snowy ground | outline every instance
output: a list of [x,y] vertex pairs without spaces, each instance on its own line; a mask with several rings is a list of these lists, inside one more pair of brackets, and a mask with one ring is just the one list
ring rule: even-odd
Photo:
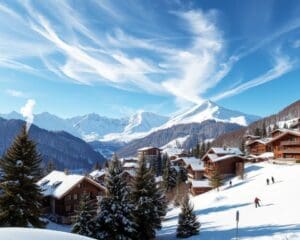
[[[246,167],[247,175],[245,180],[234,178],[232,187],[225,186],[220,189],[220,193],[214,190],[196,197],[191,198],[194,204],[196,214],[201,223],[200,235],[188,239],[215,240],[220,240],[235,239],[236,229],[235,214],[238,209],[240,213],[239,232],[239,239],[257,239],[261,240],[266,239],[283,240],[300,239],[300,190],[299,185],[300,169],[300,165],[287,166],[285,165],[274,165],[267,163],[251,164]],[[177,220],[179,209],[175,208],[168,212],[166,219],[163,223],[163,228],[158,233],[158,239],[162,240],[169,239],[175,239]],[[261,198],[261,208],[255,208],[253,203],[255,197]],[[271,176],[275,177],[276,184],[266,185],[266,178],[270,178]]]
[[85,237],[79,235],[62,232],[49,230],[42,229],[22,228],[0,228],[0,239],[3,240],[93,240],[90,238]]

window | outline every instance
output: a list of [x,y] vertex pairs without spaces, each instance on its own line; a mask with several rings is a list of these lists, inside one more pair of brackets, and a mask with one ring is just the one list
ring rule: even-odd
[[71,205],[66,205],[66,212],[70,212],[71,210]]
[[72,200],[71,199],[71,195],[67,195],[65,199],[68,201]]
[[73,199],[76,200],[78,199],[78,195],[76,193],[73,195]]

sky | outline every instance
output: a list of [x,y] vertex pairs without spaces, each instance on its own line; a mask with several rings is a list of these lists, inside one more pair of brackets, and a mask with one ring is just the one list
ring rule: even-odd
[[165,115],[170,115],[208,99],[228,108],[261,116],[272,114],[299,99],[300,81],[299,77],[300,39],[300,1],[270,0],[235,1],[203,0],[199,1],[181,0],[142,1],[94,0],[64,0],[43,1],[15,0],[0,0],[0,113],[6,113],[14,110],[19,111],[28,101],[33,103],[35,113],[47,111],[62,117],[69,117],[93,112],[110,117],[120,117],[129,116],[139,110],[149,111]]

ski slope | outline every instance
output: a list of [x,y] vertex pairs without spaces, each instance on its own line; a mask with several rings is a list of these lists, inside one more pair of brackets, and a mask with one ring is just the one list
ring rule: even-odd
[[[233,186],[229,187],[227,182],[218,192],[214,190],[204,194],[190,198],[194,205],[194,210],[201,224],[200,235],[192,237],[188,239],[214,240],[220,240],[235,239],[236,229],[235,213],[238,209],[240,213],[239,232],[239,239],[255,239],[263,240],[267,239],[282,240],[291,240],[300,239],[300,190],[299,185],[300,169],[300,165],[275,165],[268,163],[246,165],[246,177],[244,181],[237,178],[232,179]],[[177,223],[177,217],[180,209],[175,208],[168,212],[166,219],[163,223],[163,227],[157,234],[159,240],[175,239]],[[256,209],[253,202],[255,197],[261,198],[261,207]],[[266,185],[266,178],[271,178],[272,175],[275,179],[275,184]]]

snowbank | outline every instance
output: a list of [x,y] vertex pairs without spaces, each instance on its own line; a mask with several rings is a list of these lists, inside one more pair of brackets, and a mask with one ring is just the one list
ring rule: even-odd
[[92,238],[88,238],[83,236],[63,232],[48,230],[43,229],[21,228],[0,228],[0,239],[3,240],[92,240]]

